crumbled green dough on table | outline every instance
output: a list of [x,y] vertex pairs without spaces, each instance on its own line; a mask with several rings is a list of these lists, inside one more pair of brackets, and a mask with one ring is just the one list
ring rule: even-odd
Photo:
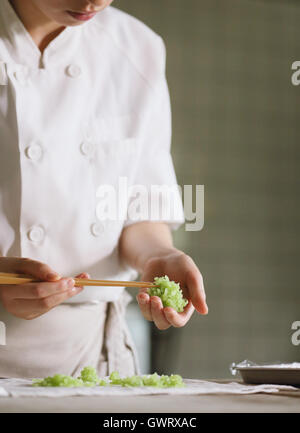
[[179,312],[183,312],[184,308],[188,303],[188,300],[183,297],[182,291],[179,284],[173,281],[170,281],[168,276],[162,277],[155,277],[154,284],[158,287],[152,287],[148,289],[149,296],[157,296],[161,298],[164,307],[172,307],[175,311]]
[[179,375],[169,375],[171,376],[163,375],[160,376],[156,373],[150,375],[146,375],[138,376],[137,375],[121,378],[120,377],[118,372],[113,372],[110,376],[110,385],[120,385],[128,387],[139,387],[148,386],[161,388],[174,387],[184,387],[185,385],[181,376]]
[[33,381],[32,386],[39,387],[77,387],[86,386],[82,380],[80,379],[73,378],[73,377],[61,374],[55,374],[55,375],[51,377],[47,377],[44,379],[33,379]]
[[96,370],[92,367],[85,367],[81,372],[80,376],[76,378],[70,376],[59,374],[43,379],[34,379],[32,385],[36,387],[76,387],[109,386],[117,385],[125,387],[142,387],[147,386],[160,388],[179,387],[184,387],[185,385],[181,376],[179,375],[162,375],[160,376],[156,373],[149,375],[145,375],[139,376],[135,375],[121,378],[117,371],[112,372],[109,377],[108,381],[105,380],[98,377]]
[[56,374],[51,377],[47,377],[43,379],[33,379],[33,386],[52,387],[80,387],[84,386],[89,387],[98,385],[103,386],[107,385],[106,381],[99,378],[95,369],[95,368],[87,366],[83,368],[79,377],[75,378],[71,376],[60,374]]

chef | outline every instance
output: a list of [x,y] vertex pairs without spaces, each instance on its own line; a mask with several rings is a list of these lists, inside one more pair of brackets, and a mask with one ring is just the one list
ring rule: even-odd
[[[121,287],[74,287],[74,276],[121,280],[135,279],[140,273],[142,280],[152,281],[155,276],[167,275],[172,279],[180,282],[189,301],[182,314],[163,306],[159,297],[150,297],[142,288],[136,296],[143,316],[162,330],[185,325],[195,309],[201,314],[208,313],[201,274],[192,259],[173,245],[171,231],[184,222],[180,193],[171,196],[178,216],[165,216],[155,220],[145,212],[138,220],[125,211],[118,214],[118,218],[103,218],[99,213],[98,192],[103,184],[116,188],[122,178],[131,186],[142,185],[146,195],[153,185],[175,185],[176,179],[170,154],[171,125],[169,96],[165,75],[165,49],[161,38],[138,20],[110,6],[112,0],[0,0],[0,272],[26,273],[42,282],[11,286],[0,285],[0,320],[6,324],[6,346],[0,346],[0,377],[41,377],[59,373],[75,375],[86,365],[93,365],[102,377],[114,370],[127,375],[140,373],[136,351],[124,318],[126,306],[132,297]],[[136,196],[126,196],[127,210]],[[165,196],[161,207],[167,206],[170,197]],[[149,193],[149,200],[159,200]]]

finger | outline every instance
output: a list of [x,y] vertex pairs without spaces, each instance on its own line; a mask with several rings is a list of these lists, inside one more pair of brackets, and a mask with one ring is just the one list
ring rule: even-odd
[[85,272],[84,272],[82,273],[81,273],[74,278],[86,279],[90,279],[91,278],[89,274]]
[[145,319],[149,321],[152,321],[151,309],[150,302],[150,297],[147,293],[140,291],[140,292],[136,297],[138,303],[141,311]]
[[188,271],[186,275],[186,283],[190,296],[191,301],[198,312],[205,315],[208,313],[208,307],[206,301],[206,296],[202,277],[198,269],[193,269]]
[[60,275],[56,272],[49,266],[41,262],[25,258],[21,258],[17,263],[16,268],[16,272],[27,274],[31,275],[37,279],[44,281],[56,281],[60,279]]
[[80,293],[84,289],[81,287],[74,287],[67,291],[49,296],[45,298],[39,299],[25,299],[19,300],[14,301],[19,304],[19,308],[22,309],[23,313],[30,315],[34,315],[34,316],[43,314],[48,311],[60,304],[64,301]]
[[185,310],[181,313],[176,312],[173,308],[169,307],[165,307],[164,309],[164,313],[166,318],[171,325],[175,327],[181,327],[185,325],[188,321],[192,315],[195,309],[194,308],[191,301],[189,301],[189,302],[184,309]]
[[152,296],[151,299],[151,313],[153,320],[155,324],[158,329],[163,330],[168,329],[171,325],[164,315],[164,308],[162,302],[160,298],[156,296]]
[[64,292],[74,287],[74,280],[71,278],[64,278],[56,282],[51,282],[31,283],[25,284],[15,285],[8,287],[5,293],[5,297],[8,299],[42,299],[55,294]]
[[146,288],[140,288],[139,291],[139,293],[142,293],[149,294],[149,291],[148,290],[150,289]]

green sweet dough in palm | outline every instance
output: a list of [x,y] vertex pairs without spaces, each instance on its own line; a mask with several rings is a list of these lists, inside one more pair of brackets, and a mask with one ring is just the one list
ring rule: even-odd
[[184,308],[188,303],[188,300],[183,297],[182,291],[180,287],[179,283],[175,283],[174,281],[170,281],[168,276],[162,277],[155,277],[154,284],[158,287],[152,287],[148,289],[149,296],[158,296],[162,301],[164,307],[172,307],[175,311],[179,312],[183,312]]

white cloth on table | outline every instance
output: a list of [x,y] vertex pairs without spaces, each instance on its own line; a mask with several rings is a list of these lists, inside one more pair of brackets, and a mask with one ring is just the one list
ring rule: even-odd
[[185,379],[186,386],[182,388],[165,388],[143,387],[100,386],[94,387],[67,388],[57,387],[53,388],[49,387],[31,387],[31,381],[22,379],[4,379],[0,381],[0,386],[7,394],[7,396],[16,397],[31,397],[35,396],[42,397],[88,396],[95,396],[116,395],[120,396],[164,394],[173,395],[235,394],[254,394],[261,393],[272,394],[283,391],[289,392],[300,391],[296,388],[291,386],[277,385],[247,385],[234,382],[230,383],[220,383],[201,380]]

